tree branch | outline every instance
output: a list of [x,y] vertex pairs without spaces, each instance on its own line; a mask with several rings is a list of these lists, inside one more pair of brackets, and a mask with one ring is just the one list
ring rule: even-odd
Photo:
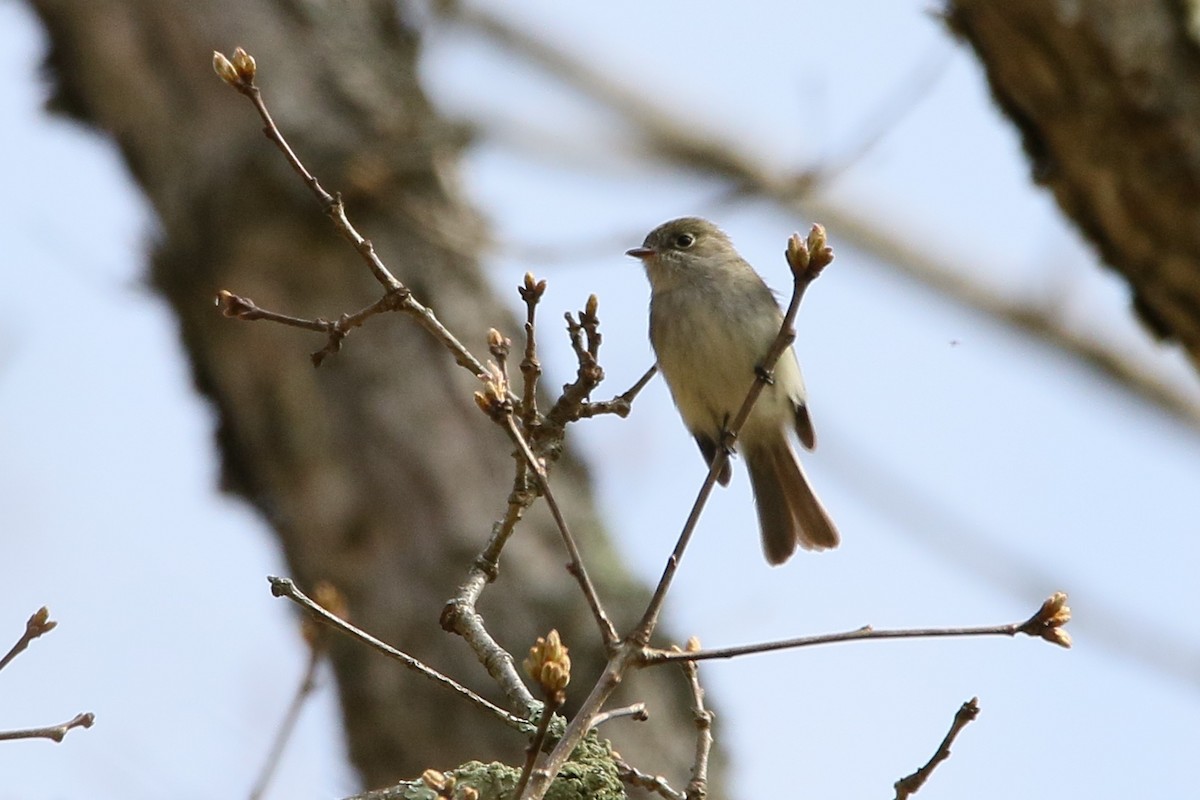
[[0,670],[7,666],[15,657],[25,650],[32,641],[49,632],[57,626],[57,622],[49,619],[49,612],[47,607],[43,606],[30,617],[27,621],[25,630],[18,640],[0,660]]
[[299,590],[290,579],[268,576],[272,594],[277,597],[284,597],[296,603],[319,620],[350,636],[363,642],[378,651],[396,660],[417,673],[449,689],[475,705],[491,713],[512,728],[524,732],[530,728],[528,721],[511,714],[453,680],[409,655],[383,642],[331,613],[316,603]]
[[948,638],[990,636],[1014,636],[1019,633],[1042,639],[1066,648],[1070,647],[1071,639],[1064,627],[1071,615],[1065,592],[1057,592],[1046,600],[1033,616],[1022,622],[991,626],[877,630],[868,625],[851,631],[802,637],[747,645],[692,651],[649,649],[644,651],[641,661],[643,665],[731,658],[760,653],[853,641],[913,638]]
[[70,720],[58,725],[40,728],[8,731],[0,731],[0,741],[7,740],[38,738],[46,738],[61,744],[68,731],[77,728],[90,728],[94,724],[95,716],[92,712],[79,713]]
[[951,745],[965,726],[976,719],[980,710],[977,697],[964,702],[956,714],[948,732],[929,761],[915,772],[897,781],[894,785],[896,791],[895,800],[905,800],[921,788],[939,764],[949,758]]

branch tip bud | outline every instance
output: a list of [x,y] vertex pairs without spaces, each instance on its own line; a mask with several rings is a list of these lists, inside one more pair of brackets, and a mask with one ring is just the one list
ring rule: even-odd
[[1071,611],[1067,603],[1067,595],[1063,592],[1056,592],[1043,602],[1037,613],[1018,628],[1019,632],[1038,637],[1064,648],[1070,648],[1072,643],[1070,634],[1062,628],[1071,618]]
[[244,83],[249,84],[253,83],[256,72],[256,63],[254,58],[241,47],[239,45],[235,50],[232,61],[232,65],[236,71],[237,75]]
[[231,61],[220,51],[213,51],[213,67],[215,72],[224,82],[233,87],[237,87],[239,83],[239,77],[238,72]]
[[524,663],[524,667],[529,677],[537,683],[547,698],[557,697],[569,685],[571,664],[567,648],[563,645],[556,629],[552,629],[545,638],[539,637]]

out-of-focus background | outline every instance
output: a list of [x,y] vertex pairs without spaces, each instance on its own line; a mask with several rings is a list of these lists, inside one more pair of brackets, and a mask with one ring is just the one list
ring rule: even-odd
[[[1189,782],[1200,713],[1200,433],[1061,349],[910,280],[881,252],[851,242],[827,219],[798,218],[755,196],[731,198],[715,182],[637,158],[616,116],[466,26],[426,25],[423,78],[433,102],[450,115],[480,126],[462,178],[471,198],[493,225],[487,277],[517,307],[516,285],[527,270],[548,279],[541,340],[550,387],[574,371],[561,313],[599,296],[609,393],[643,374],[648,286],[625,250],[674,215],[699,214],[717,220],[776,289],[787,289],[782,249],[790,232],[829,222],[835,265],[811,288],[798,320],[798,345],[821,447],[804,458],[845,539],[838,551],[763,565],[744,471],[715,495],[668,604],[669,621],[710,647],[854,628],[989,624],[1024,620],[1052,590],[1069,591],[1075,645],[1069,652],[1027,638],[859,643],[705,664],[700,672],[719,711],[715,735],[730,750],[735,795],[881,796],[931,755],[962,701],[979,696],[980,719],[962,737],[921,796],[986,798],[1176,796]],[[91,131],[46,115],[40,69],[47,37],[24,5],[0,4],[0,648],[37,607],[48,604],[60,626],[0,674],[0,730],[68,720],[76,711],[95,711],[92,731],[73,731],[60,746],[39,740],[0,744],[0,798],[210,798],[246,795],[305,658],[290,609],[270,597],[264,577],[284,569],[263,521],[239,501],[217,494],[213,412],[192,390],[170,309],[141,283],[155,224],[113,146]],[[949,265],[984,294],[1041,309],[1066,328],[1137,365],[1199,409],[1200,384],[1184,358],[1150,340],[1129,312],[1128,288],[1105,269],[1045,193],[1034,188],[1013,127],[993,107],[978,63],[919,2],[742,6],[735,14],[677,2],[579,5],[523,0],[490,9],[520,29],[565,48],[667,113],[726,139],[781,175],[809,166],[841,165],[822,190],[823,204],[840,207]],[[620,551],[644,581],[655,580],[705,472],[660,380],[640,396],[630,419],[598,418],[575,431]],[[356,790],[346,765],[330,680],[307,709],[271,794],[330,798]],[[301,331],[281,358],[303,359],[317,345]],[[242,103],[225,125],[258,125]],[[209,69],[207,52],[196,53],[196,70]]]

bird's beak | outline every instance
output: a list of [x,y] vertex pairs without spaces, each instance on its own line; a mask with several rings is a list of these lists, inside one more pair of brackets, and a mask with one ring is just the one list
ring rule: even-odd
[[655,255],[656,251],[654,249],[643,246],[631,249],[626,251],[626,255],[643,260]]

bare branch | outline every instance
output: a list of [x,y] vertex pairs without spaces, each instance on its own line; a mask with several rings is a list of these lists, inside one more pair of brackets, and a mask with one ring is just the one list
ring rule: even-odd
[[538,420],[537,395],[538,382],[542,372],[541,365],[537,355],[535,329],[536,307],[544,293],[547,285],[546,280],[536,281],[531,273],[526,273],[523,284],[518,290],[522,299],[526,306],[526,321],[524,327],[526,338],[524,355],[520,367],[524,380],[521,408],[522,423],[526,430],[530,430]]
[[[682,661],[681,666],[689,685],[691,700],[691,708],[697,732],[697,738],[691,778],[686,789],[686,800],[703,800],[707,797],[708,777],[708,762],[713,743],[712,726],[714,714],[705,707],[703,690],[699,681],[698,666],[694,660]],[[698,652],[700,648],[699,640],[693,636],[687,644],[686,652]]]
[[529,722],[511,714],[448,677],[409,655],[379,640],[324,609],[299,590],[290,579],[268,576],[272,594],[277,597],[284,597],[296,603],[318,619],[342,632],[367,644],[378,651],[398,661],[414,671],[453,691],[461,697],[492,714],[516,730],[525,731],[529,729]]
[[929,761],[915,772],[897,781],[894,785],[896,791],[895,800],[905,800],[921,788],[937,766],[951,755],[950,748],[956,738],[965,726],[976,719],[980,710],[977,697],[964,702],[956,714],[949,730],[936,751]]
[[948,628],[892,629],[877,630],[868,625],[851,631],[802,637],[740,646],[692,651],[645,649],[641,661],[642,665],[731,658],[760,653],[853,641],[913,638],[948,638],[990,636],[1013,636],[1020,633],[1043,639],[1063,647],[1070,647],[1070,637],[1063,627],[1070,619],[1070,609],[1066,605],[1067,595],[1061,592],[1057,592],[1044,602],[1038,612],[1026,621],[1002,625]]
[[670,786],[665,777],[658,775],[651,775],[635,768],[627,762],[618,757],[615,761],[619,776],[626,784],[651,791],[668,800],[686,800],[684,793],[674,789]]
[[[219,76],[228,84],[251,101],[264,123],[264,134],[275,144],[320,203],[323,210],[330,218],[339,234],[352,245],[384,289],[385,294],[375,305],[384,304],[380,309],[406,312],[453,353],[457,363],[481,379],[486,379],[487,371],[473,354],[439,321],[433,311],[416,300],[409,289],[393,275],[375,252],[372,243],[361,235],[349,221],[340,195],[330,195],[302,163],[273,121],[260,90],[254,83],[254,66],[231,74],[223,64],[246,62],[253,66],[253,58],[238,47],[232,63],[221,53],[214,53],[214,66]],[[330,335],[330,344],[312,357],[318,366],[325,356],[337,350],[349,327],[343,328],[335,340],[334,332],[319,328]]]
[[639,702],[627,706],[611,710],[595,715],[590,726],[594,729],[605,723],[615,719],[628,717],[637,722],[643,722],[649,720],[649,715],[645,703]]
[[652,365],[630,389],[608,401],[596,401],[583,404],[578,413],[578,419],[584,419],[605,414],[614,414],[622,418],[627,417],[631,410],[633,401],[641,391],[657,373],[657,365]]
[[43,606],[27,620],[26,627],[20,638],[0,660],[0,670],[7,666],[13,659],[27,648],[30,642],[51,631],[57,626],[57,622],[49,619],[49,612],[47,607]]
[[504,419],[504,428],[523,455],[538,486],[539,492],[545,499],[571,560],[567,568],[579,584],[600,630],[601,636],[606,648],[611,648],[618,640],[616,630],[604,609],[597,592],[584,566],[581,553],[550,487],[548,476],[544,463],[532,451],[528,443],[518,429],[510,407]]
[[69,721],[58,725],[41,728],[7,731],[0,731],[0,740],[9,740],[39,738],[45,738],[61,743],[67,732],[75,728],[90,728],[94,724],[95,716],[92,712],[85,712],[77,715]]
[[476,605],[485,586],[498,575],[500,553],[526,511],[536,499],[537,495],[528,479],[528,467],[523,458],[518,458],[513,488],[510,493],[505,516],[493,526],[492,533],[483,550],[472,565],[467,578],[443,609],[440,618],[441,627],[462,637],[473,650],[477,658],[511,702],[530,713],[536,702],[518,674],[512,657],[487,631],[482,617],[476,610]]

